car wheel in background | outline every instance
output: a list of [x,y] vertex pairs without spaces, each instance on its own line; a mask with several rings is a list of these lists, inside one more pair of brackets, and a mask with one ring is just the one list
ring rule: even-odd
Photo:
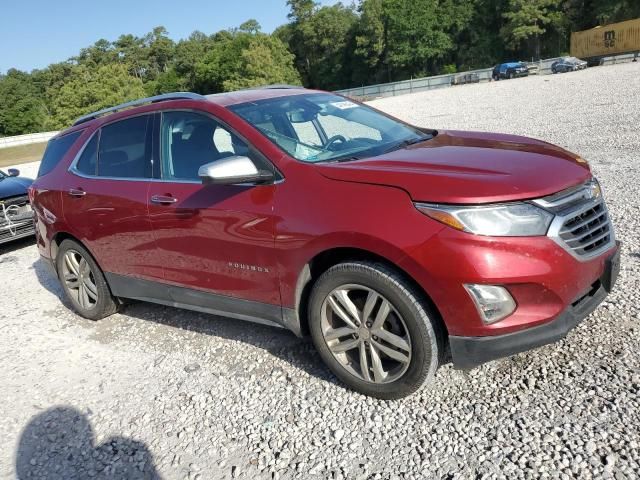
[[75,310],[86,319],[97,320],[106,317],[116,312],[118,308],[118,303],[112,295],[101,270],[89,252],[78,242],[68,239],[61,242],[56,259],[56,269],[66,295],[71,302]]
[[309,304],[309,314],[311,335],[314,343],[323,360],[337,377],[351,388],[361,393],[383,399],[397,399],[415,392],[426,382],[432,379],[439,364],[443,348],[442,334],[435,314],[419,293],[402,275],[382,264],[370,262],[350,262],[336,265],[325,272],[314,285]]

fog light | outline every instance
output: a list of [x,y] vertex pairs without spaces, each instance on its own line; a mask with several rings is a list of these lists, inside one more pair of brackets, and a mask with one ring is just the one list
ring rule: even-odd
[[512,313],[516,308],[516,304],[513,298],[505,288],[500,286],[472,284],[466,284],[465,287],[473,300],[482,319],[485,324],[491,324],[503,319]]

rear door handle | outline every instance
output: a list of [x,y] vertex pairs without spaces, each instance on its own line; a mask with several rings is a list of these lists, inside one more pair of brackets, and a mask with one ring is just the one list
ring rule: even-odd
[[171,196],[161,195],[154,195],[150,198],[151,202],[156,204],[167,205],[175,203],[178,201],[177,198]]
[[86,195],[86,191],[80,188],[76,189],[74,188],[72,188],[68,190],[68,194],[71,196],[76,197],[81,197]]

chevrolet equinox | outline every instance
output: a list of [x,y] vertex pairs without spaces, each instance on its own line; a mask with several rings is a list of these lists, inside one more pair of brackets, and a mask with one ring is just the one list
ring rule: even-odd
[[420,129],[362,104],[330,93],[283,85],[205,96],[189,93],[167,94],[131,102],[84,116],[49,142],[37,178],[29,192],[34,209],[39,253],[52,264],[72,305],[82,317],[97,320],[117,312],[125,298],[147,301],[287,328],[300,336],[309,334],[322,359],[340,380],[361,393],[385,399],[405,397],[433,378],[437,367],[448,361],[461,370],[557,341],[595,309],[612,289],[619,270],[619,248],[600,187],[583,158],[543,141],[513,135]]

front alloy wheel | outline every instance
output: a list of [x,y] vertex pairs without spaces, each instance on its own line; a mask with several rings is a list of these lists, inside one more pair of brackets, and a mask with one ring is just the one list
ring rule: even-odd
[[339,379],[353,389],[361,393],[383,399],[397,399],[411,394],[433,378],[443,351],[443,334],[437,314],[433,311],[424,294],[401,272],[386,264],[364,260],[341,263],[330,268],[321,275],[313,285],[308,306],[310,332],[315,346],[323,360]]
[[334,289],[327,297],[322,305],[321,324],[324,339],[335,359],[351,374],[366,382],[387,383],[395,381],[405,373],[411,361],[411,340],[408,329],[402,317],[383,295],[363,285],[349,284]]

